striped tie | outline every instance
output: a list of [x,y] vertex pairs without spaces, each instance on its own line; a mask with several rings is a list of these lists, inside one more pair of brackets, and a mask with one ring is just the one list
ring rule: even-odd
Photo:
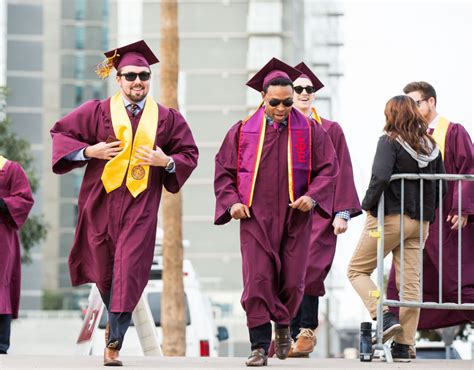
[[129,107],[129,111],[131,112],[132,116],[135,116],[138,112],[139,106],[136,104],[130,104]]

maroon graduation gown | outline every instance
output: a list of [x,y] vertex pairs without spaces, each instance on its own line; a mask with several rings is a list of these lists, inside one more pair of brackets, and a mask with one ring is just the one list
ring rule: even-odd
[[[85,103],[57,122],[51,130],[53,143],[52,158],[53,171],[58,174],[63,174],[77,167],[87,165],[78,199],[78,218],[74,241],[69,258],[70,274],[73,286],[94,282],[102,293],[112,289],[112,297],[110,307],[111,312],[132,312],[137,303],[146,284],[153,259],[157,220],[157,214],[163,186],[172,193],[178,192],[197,164],[198,151],[188,125],[179,112],[159,105],[159,119],[155,142],[168,155],[172,156],[176,165],[176,173],[170,175],[161,167],[150,167],[147,189],[134,198],[125,186],[125,178],[121,187],[107,194],[101,181],[102,172],[107,161],[98,159],[77,162],[64,159],[66,155],[84,147],[105,141],[109,135],[115,136],[110,116],[110,98],[103,101],[94,100]],[[141,114],[131,118],[134,135]]]
[[[442,301],[457,303],[458,265],[458,230],[451,230],[451,223],[445,222],[448,215],[458,215],[458,186],[457,182],[449,181],[447,192],[443,199],[442,232],[443,237],[442,244],[443,275],[442,280]],[[474,303],[474,182],[463,181],[462,186],[462,214],[468,215],[468,225],[462,229],[462,248],[461,303]],[[444,163],[447,174],[474,174],[473,147],[468,133],[461,124],[451,123],[448,129],[446,137]],[[428,238],[425,247],[423,263],[423,302],[438,302],[439,252],[439,212],[436,212],[436,220],[430,225]],[[418,326],[419,329],[430,329],[446,327],[474,321],[474,311],[422,309]],[[395,283],[395,272],[391,271],[388,287],[388,297],[392,299],[398,299],[398,293]]]
[[11,314],[13,318],[17,318],[19,309],[21,282],[21,257],[19,236],[18,231],[27,219],[34,202],[29,184],[25,173],[19,164],[8,160],[0,171],[0,197],[4,200],[9,212],[9,216],[5,216],[0,213],[0,314]]
[[[334,258],[336,247],[337,237],[334,233],[334,229],[332,225],[334,218],[325,218],[317,213],[313,216],[307,269],[305,294],[315,296],[324,296],[325,292],[324,281],[330,270]],[[362,213],[354,182],[352,166],[350,155],[343,131],[340,125],[336,122],[321,118],[322,126],[329,135],[336,151],[339,165],[339,173],[336,184],[333,210],[334,214],[339,211],[348,210],[353,218]]]
[[[289,207],[287,150],[288,140],[288,130],[286,126],[277,130],[267,125],[261,160],[255,188],[252,206],[250,210],[251,218],[240,221],[240,234],[244,291],[240,302],[247,314],[247,326],[251,328],[273,321],[282,324],[288,324],[298,308],[304,292],[304,284],[312,216],[316,210],[327,217],[331,216],[334,190],[338,168],[336,156],[330,138],[322,128],[317,126],[312,127],[313,151],[311,181],[306,193],[319,204],[314,211],[302,212]],[[241,121],[229,130],[219,151],[216,156],[215,182],[214,182],[216,198],[215,225],[227,224],[231,219],[228,208],[236,203],[243,203],[239,197],[236,185],[238,142]]]

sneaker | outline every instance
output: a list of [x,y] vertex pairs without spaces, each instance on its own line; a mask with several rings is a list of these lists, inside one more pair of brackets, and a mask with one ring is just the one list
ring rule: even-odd
[[314,348],[316,344],[316,337],[313,330],[308,328],[301,328],[296,341],[292,347],[290,352],[289,357],[308,357],[311,352],[313,352]]
[[[393,313],[389,312],[385,312],[383,315],[383,337],[382,342],[384,343],[394,336],[402,331],[402,328],[398,320]],[[372,336],[372,344],[376,344],[377,340],[376,336]]]
[[411,361],[410,357],[409,348],[410,346],[405,344],[401,344],[396,342],[393,342],[391,347],[391,351],[392,357],[394,362],[409,362]]
[[410,359],[416,359],[416,349],[414,345],[411,345],[410,344],[408,352],[409,350]]

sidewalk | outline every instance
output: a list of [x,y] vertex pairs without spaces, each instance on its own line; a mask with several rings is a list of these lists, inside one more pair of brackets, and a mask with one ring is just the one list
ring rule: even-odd
[[[362,369],[366,370],[385,369],[458,369],[474,370],[474,361],[438,360],[419,360],[405,364],[399,363],[389,364],[382,362],[375,362],[362,363],[357,360],[333,359],[289,359],[282,361],[275,359],[270,359],[267,369],[272,368],[280,370],[287,369]],[[147,369],[247,369],[244,364],[245,358],[195,358],[145,357],[123,357],[124,369],[136,370]],[[9,355],[0,357],[0,370],[21,369],[73,369],[77,370],[88,369],[105,369],[102,365],[102,358],[98,356],[34,356]]]

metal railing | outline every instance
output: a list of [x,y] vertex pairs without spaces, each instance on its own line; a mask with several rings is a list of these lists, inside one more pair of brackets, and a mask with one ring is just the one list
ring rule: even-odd
[[[442,242],[443,238],[442,228],[444,220],[443,215],[443,181],[457,181],[458,191],[458,218],[461,219],[462,199],[462,181],[474,181],[474,175],[428,174],[399,174],[391,176],[390,181],[401,180],[400,239],[400,285],[399,296],[400,300],[389,300],[384,297],[384,197],[383,193],[378,203],[377,230],[371,233],[372,236],[377,238],[377,280],[378,290],[375,295],[378,299],[377,308],[376,349],[384,351],[386,362],[393,362],[390,349],[382,343],[383,339],[383,306],[400,307],[406,307],[440,309],[474,310],[474,303],[461,303],[462,241],[462,229],[458,227],[458,259],[457,264],[458,270],[457,303],[447,302],[442,302],[442,283],[443,277]],[[438,281],[438,285],[439,293],[438,302],[423,302],[423,252],[424,248],[420,247],[420,301],[416,302],[404,300],[403,288],[404,278],[404,212],[405,180],[419,180],[420,184],[420,220],[423,220],[423,191],[424,181],[439,181],[439,205],[437,210],[439,223],[439,238],[438,247],[439,255],[438,268],[439,272]],[[419,235],[421,247],[423,244],[423,221],[420,221],[420,230]]]

